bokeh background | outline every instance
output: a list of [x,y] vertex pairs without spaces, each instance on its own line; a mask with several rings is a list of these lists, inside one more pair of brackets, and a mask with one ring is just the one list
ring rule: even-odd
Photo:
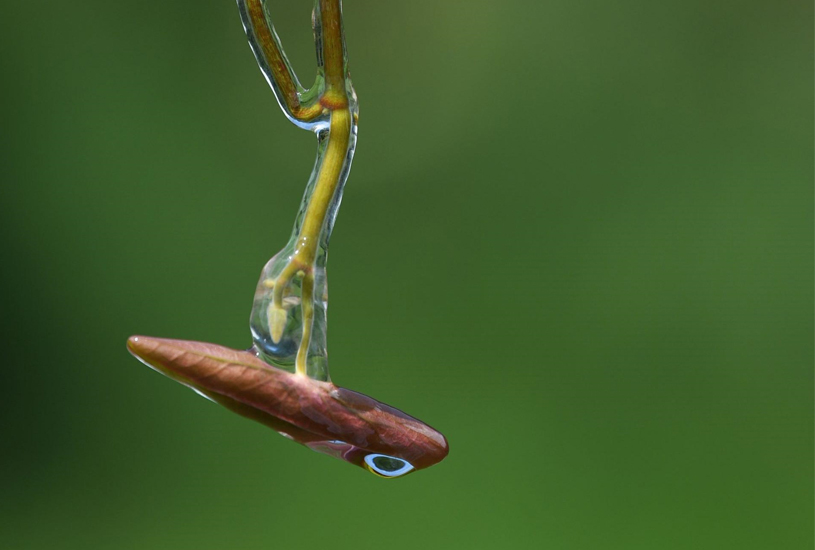
[[[262,426],[233,415],[139,364],[125,352],[125,338],[135,333],[249,346],[248,315],[259,269],[286,241],[313,160],[314,138],[286,123],[254,62],[233,2],[11,2],[0,17],[2,318],[3,347],[0,476],[0,547],[5,549],[528,548],[577,549],[810,549],[813,544],[813,7],[811,1],[394,1],[348,0],[345,7],[347,41],[361,112],[359,147],[331,246],[329,334],[334,381],[401,408],[445,432],[452,450],[443,464],[400,480],[386,481],[288,442]],[[309,1],[274,4],[277,28],[304,83],[314,74]]]

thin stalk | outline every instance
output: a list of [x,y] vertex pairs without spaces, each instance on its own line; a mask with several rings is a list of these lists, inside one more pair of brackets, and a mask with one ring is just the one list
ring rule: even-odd
[[[315,299],[324,299],[315,281],[315,268],[323,268],[331,229],[353,154],[357,121],[355,104],[348,99],[353,92],[347,73],[340,0],[317,0],[313,19],[319,66],[315,86],[310,90],[303,90],[286,57],[261,0],[238,0],[246,29],[260,66],[270,83],[285,114],[297,125],[317,132],[321,150],[295,228],[292,245],[281,269],[278,262],[269,269],[271,276],[261,278],[260,293],[271,291],[265,317],[271,342],[278,345],[290,327],[292,284],[297,281],[300,287],[300,334],[295,363],[295,373],[312,376],[308,368],[315,316]],[[318,377],[328,379],[327,371]]]

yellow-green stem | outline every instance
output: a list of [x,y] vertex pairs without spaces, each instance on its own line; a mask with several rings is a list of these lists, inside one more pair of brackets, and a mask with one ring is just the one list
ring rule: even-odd
[[[317,252],[326,223],[327,214],[341,180],[342,169],[347,157],[352,123],[352,116],[348,104],[339,0],[320,0],[324,65],[326,86],[318,101],[319,106],[330,113],[328,141],[318,172],[314,189],[309,200],[292,257],[273,284],[273,308],[282,313],[284,293],[295,276],[300,275],[302,279],[301,309],[302,313],[302,336],[296,359],[296,373],[305,375],[314,317],[314,268]],[[279,64],[273,64],[275,79],[281,78],[284,84],[280,86],[290,110],[294,113],[299,107],[296,93],[291,94],[293,83],[273,39],[269,42],[278,56]],[[270,327],[272,334],[282,334],[281,322],[285,322],[285,315],[274,316],[279,326]],[[248,0],[250,4],[260,0]]]

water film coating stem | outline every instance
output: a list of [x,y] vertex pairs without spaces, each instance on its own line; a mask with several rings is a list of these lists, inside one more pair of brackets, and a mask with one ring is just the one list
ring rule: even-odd
[[272,364],[315,379],[328,380],[326,337],[326,318],[327,298],[325,268],[329,239],[355,148],[358,113],[356,100],[347,69],[340,0],[316,0],[313,21],[318,67],[314,85],[308,91],[302,87],[287,59],[271,22],[265,0],[238,0],[244,28],[261,70],[272,88],[283,112],[296,126],[316,132],[318,139],[318,154],[289,243],[265,265],[257,289],[250,323],[256,348],[261,356]]

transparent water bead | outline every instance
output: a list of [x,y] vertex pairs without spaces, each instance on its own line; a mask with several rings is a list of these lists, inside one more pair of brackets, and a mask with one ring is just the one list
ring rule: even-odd
[[[268,262],[263,269],[255,293],[250,322],[250,326],[255,347],[262,359],[275,366],[294,372],[298,352],[303,339],[304,324],[303,311],[303,287],[304,277],[297,274],[293,277],[283,292],[282,311],[275,307],[273,296],[274,286],[285,268],[295,259],[294,247],[290,244]],[[306,371],[310,377],[328,381],[327,348],[326,334],[327,322],[327,295],[326,274],[324,262],[317,262],[312,268],[314,284],[311,303],[312,310],[311,335],[308,345],[306,361]],[[282,319],[274,319],[277,314]],[[278,326],[272,327],[277,320]]]

